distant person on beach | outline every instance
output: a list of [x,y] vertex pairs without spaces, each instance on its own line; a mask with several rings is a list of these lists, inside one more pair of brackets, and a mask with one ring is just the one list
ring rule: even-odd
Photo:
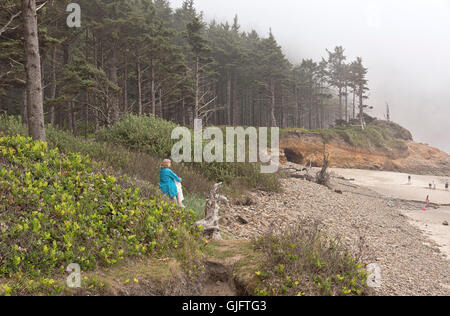
[[429,196],[427,196],[426,201],[426,208],[429,208],[430,202]]
[[162,163],[160,167],[160,183],[159,187],[162,192],[176,202],[179,206],[184,208],[183,201],[183,195],[182,191],[181,186],[182,179],[177,176],[171,169],[171,160],[165,159]]
[[429,183],[429,188],[431,191],[432,187],[432,183]]
[[448,191],[449,189],[449,184],[448,180],[445,184],[445,190]]
[[408,184],[411,184],[411,181],[412,179],[410,174],[408,177]]

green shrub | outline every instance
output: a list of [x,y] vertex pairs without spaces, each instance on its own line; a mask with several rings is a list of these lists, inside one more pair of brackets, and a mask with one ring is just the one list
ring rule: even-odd
[[[178,126],[174,124],[152,116],[148,117],[138,117],[130,115],[115,125],[98,133],[97,139],[112,144],[123,146],[131,150],[144,153],[158,157],[161,159],[166,158],[171,156],[172,147],[176,143],[171,138],[172,130]],[[272,191],[278,191],[280,187],[278,175],[268,174],[260,174],[260,163],[218,163],[220,162],[208,163],[205,162],[201,163],[192,163],[174,164],[174,171],[183,170],[185,174],[190,175],[186,170],[191,170],[191,175],[200,174],[209,180],[215,182],[223,182],[229,186],[233,186],[236,183],[242,183],[251,188],[259,188]],[[186,176],[179,174],[183,179],[185,185]]]
[[384,130],[388,130],[392,136],[394,138],[406,141],[412,141],[413,139],[411,132],[406,129],[398,124],[391,122],[381,120],[377,120],[372,124],[383,129]]
[[201,239],[195,223],[197,217],[193,211],[185,211],[168,203],[159,195],[144,197],[139,190],[120,185],[124,180],[94,171],[92,164],[87,156],[73,153],[61,154],[58,149],[49,149],[47,143],[39,142],[20,136],[0,137],[0,241],[0,279],[25,275],[32,279],[41,279],[62,275],[69,263],[79,263],[84,271],[102,267],[108,267],[128,257],[143,256],[160,253],[173,248],[182,247],[186,233]]
[[144,117],[142,116],[128,115],[119,122],[109,128],[100,131],[96,134],[97,140],[114,144],[121,145],[132,150],[151,154],[163,158],[169,157],[171,154],[172,148],[175,143],[171,138],[172,129],[179,127],[175,124],[153,116]]
[[399,139],[392,139],[387,142],[387,146],[390,148],[397,150],[403,151],[407,151],[408,149],[408,145],[403,141]]
[[20,117],[9,116],[5,115],[0,115],[0,134],[12,136],[16,135],[20,135],[24,136],[28,134],[26,127],[22,122]]
[[259,239],[254,242],[255,248],[263,252],[265,256],[261,263],[261,270],[256,273],[262,283],[256,291],[255,295],[269,295],[294,296],[313,295],[332,296],[363,295],[368,294],[367,283],[367,273],[363,270],[363,266],[356,261],[341,245],[338,240],[330,240],[322,235],[316,223],[310,224],[302,221],[281,234],[269,234]]

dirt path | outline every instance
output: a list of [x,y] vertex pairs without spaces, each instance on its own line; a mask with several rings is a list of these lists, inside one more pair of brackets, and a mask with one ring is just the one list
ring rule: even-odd
[[300,218],[314,219],[322,222],[323,230],[331,236],[340,236],[344,244],[354,253],[359,252],[363,241],[363,260],[365,264],[377,263],[382,269],[382,287],[376,291],[381,295],[450,295],[450,262],[446,260],[435,242],[423,234],[419,228],[411,224],[408,218],[401,211],[406,204],[387,199],[379,193],[347,181],[337,180],[333,181],[334,189],[342,190],[343,194],[339,194],[324,187],[300,179],[291,178],[282,180],[283,193],[253,192],[252,197],[254,204],[247,206],[235,206],[224,210],[222,230],[232,237],[238,239],[251,239],[274,229],[280,231]]

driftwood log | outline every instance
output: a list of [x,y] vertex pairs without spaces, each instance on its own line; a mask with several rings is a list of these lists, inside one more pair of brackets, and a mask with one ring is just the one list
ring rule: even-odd
[[285,168],[284,171],[285,175],[290,178],[295,178],[305,180],[312,182],[316,181],[315,180],[315,177],[310,174],[311,166],[309,168],[303,167],[300,169],[295,168],[291,167],[289,168]]
[[328,171],[329,163],[329,155],[324,150],[323,157],[323,165],[321,170],[314,175],[310,173],[312,169],[311,162],[309,167],[299,169],[290,167],[285,169],[285,173],[288,177],[306,180],[312,182],[329,187],[330,185],[330,175]]
[[220,220],[219,213],[220,208],[219,204],[222,203],[229,205],[228,199],[224,196],[219,194],[218,192],[222,184],[223,183],[216,183],[210,191],[208,198],[206,202],[205,211],[205,218],[197,222],[197,225],[202,226],[204,234],[209,237],[216,240],[222,240],[221,233],[220,235],[219,220]]
[[329,173],[327,171],[329,164],[329,156],[324,150],[323,157],[323,165],[321,171],[317,173],[316,178],[316,182],[321,185],[323,185],[329,187],[329,183],[330,179]]

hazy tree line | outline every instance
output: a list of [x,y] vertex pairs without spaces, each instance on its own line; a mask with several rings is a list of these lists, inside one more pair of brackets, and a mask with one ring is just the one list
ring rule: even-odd
[[[127,113],[142,115],[151,114],[186,125],[192,124],[194,118],[203,118],[208,124],[322,128],[326,128],[337,120],[348,122],[363,116],[367,94],[367,71],[360,58],[348,62],[342,46],[326,52],[327,56],[318,62],[306,58],[297,65],[290,64],[271,31],[268,37],[261,37],[256,31],[246,32],[241,30],[237,16],[231,23],[205,22],[202,14],[196,11],[192,0],[186,0],[180,9],[172,10],[167,0],[78,0],[82,10],[82,28],[68,28],[66,21],[68,0],[49,1],[29,0],[0,0],[0,111],[21,115],[39,128],[42,107],[46,122],[70,130],[75,134],[86,135],[97,129],[114,123]],[[33,14],[37,9],[38,35],[33,29]],[[33,51],[38,45],[40,51]]]

